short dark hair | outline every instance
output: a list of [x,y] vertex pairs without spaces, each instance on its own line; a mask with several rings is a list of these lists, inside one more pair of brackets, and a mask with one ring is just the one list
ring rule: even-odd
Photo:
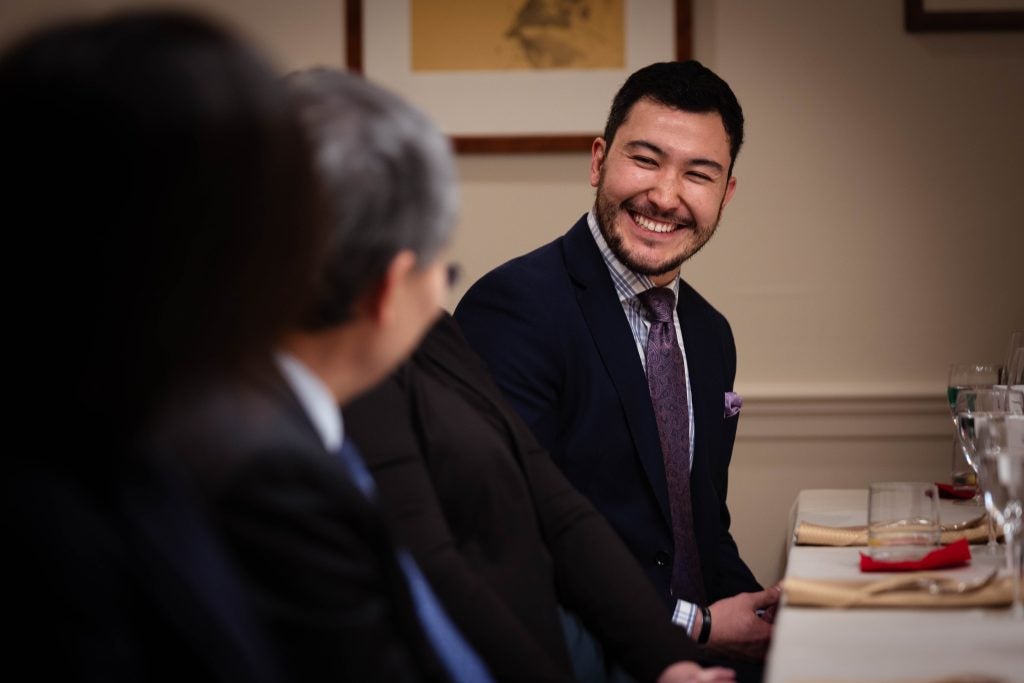
[[729,85],[712,71],[695,60],[680,62],[669,62],[655,63],[640,69],[630,76],[614,97],[603,135],[606,143],[610,146],[618,129],[626,119],[634,104],[642,99],[649,99],[666,106],[679,110],[698,113],[716,112],[721,116],[730,144],[730,174],[743,141],[744,118],[741,107]]
[[304,307],[322,237],[323,209],[308,143],[276,75],[262,57],[227,31],[199,17],[176,11],[132,12],[49,27],[22,40],[0,58],[0,159],[11,182],[5,187],[9,258],[28,261],[30,274],[7,320],[21,328],[19,346],[55,385],[47,387],[66,398],[69,408],[129,429],[183,380],[231,368],[251,356],[269,352]]
[[313,144],[315,156],[330,208],[328,245],[317,293],[303,327],[313,330],[334,326],[352,318],[357,299],[379,282],[393,258],[402,250],[412,250],[420,265],[428,265],[450,238],[455,222],[458,203],[455,165],[449,140],[423,112],[394,94],[354,74],[321,67],[292,73],[285,80]]

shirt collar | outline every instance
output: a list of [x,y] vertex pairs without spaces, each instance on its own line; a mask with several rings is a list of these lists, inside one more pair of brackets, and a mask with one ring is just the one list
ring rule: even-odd
[[334,395],[315,373],[293,355],[285,351],[278,351],[275,355],[275,360],[286,381],[294,392],[314,426],[329,453],[340,449],[344,436],[342,416]]
[[[636,299],[637,295],[655,286],[647,276],[633,272],[619,260],[608,245],[599,228],[595,212],[592,208],[587,216],[588,226],[610,274],[620,301],[624,302]],[[675,277],[667,287],[673,292],[678,302],[679,277]]]

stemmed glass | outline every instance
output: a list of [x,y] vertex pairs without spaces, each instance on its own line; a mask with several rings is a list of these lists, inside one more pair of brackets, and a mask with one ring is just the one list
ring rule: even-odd
[[1024,558],[1022,554],[1022,533],[1024,525],[1024,415],[996,415],[975,420],[980,468],[985,489],[985,504],[989,512],[1003,528],[1013,587],[1013,615],[1019,619],[1024,619],[1021,584],[1024,579]]
[[1018,385],[1016,386],[1024,385],[1024,330],[1016,331],[1011,334],[1005,366],[1005,370],[1002,383],[1011,386]]
[[[956,406],[957,396],[960,390],[988,388],[998,384],[1002,376],[1003,366],[996,364],[954,364],[950,366],[947,387],[947,396],[954,428],[952,467],[952,485],[958,488],[974,488],[976,484],[976,474],[973,467],[971,467],[958,437]],[[980,493],[974,497],[975,504],[981,504]]]
[[[958,435],[963,452],[968,464],[975,472],[978,483],[978,500],[981,504],[980,492],[985,489],[984,474],[980,467],[978,455],[976,422],[998,415],[1019,414],[1024,403],[1024,393],[999,387],[990,389],[963,389],[958,392],[955,411],[957,417]],[[994,520],[990,514],[988,521],[988,552],[994,556],[998,553]]]

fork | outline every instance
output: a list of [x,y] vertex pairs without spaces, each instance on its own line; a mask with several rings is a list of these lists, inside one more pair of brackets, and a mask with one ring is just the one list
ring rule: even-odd
[[936,574],[918,574],[906,576],[896,577],[867,585],[860,591],[862,595],[867,596],[899,590],[922,589],[933,595],[956,594],[963,594],[978,590],[988,585],[996,577],[998,570],[994,568],[985,574],[968,579]]
[[941,525],[941,531],[944,532],[959,531],[973,528],[979,526],[987,519],[987,513],[983,513],[978,516],[971,519],[946,525]]

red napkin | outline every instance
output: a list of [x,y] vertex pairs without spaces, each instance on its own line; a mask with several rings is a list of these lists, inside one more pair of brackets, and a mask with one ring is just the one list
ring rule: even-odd
[[950,484],[935,482],[938,489],[940,498],[968,499],[973,498],[976,492],[976,488],[972,487],[954,486]]
[[972,557],[966,537],[961,539],[933,551],[918,560],[888,562],[874,559],[864,553],[860,554],[860,569],[865,572],[880,571],[895,571],[928,570],[960,566],[968,563]]

